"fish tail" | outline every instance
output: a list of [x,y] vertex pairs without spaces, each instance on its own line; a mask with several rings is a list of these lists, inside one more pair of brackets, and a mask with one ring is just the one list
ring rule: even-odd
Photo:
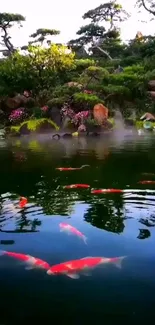
[[118,257],[117,259],[112,262],[117,268],[122,269],[122,261],[128,256],[121,256],[123,257]]
[[83,165],[82,164],[81,169],[86,167],[90,167],[90,165]]
[[88,240],[86,236],[83,236],[83,240],[86,245],[88,245],[87,240]]
[[3,250],[0,250],[0,256],[2,256],[6,254],[7,252]]

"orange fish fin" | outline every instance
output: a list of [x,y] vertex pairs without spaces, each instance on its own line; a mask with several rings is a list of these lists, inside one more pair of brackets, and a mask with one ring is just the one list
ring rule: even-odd
[[34,266],[27,266],[26,265],[25,270],[30,270],[34,269]]
[[73,279],[79,279],[80,277],[78,274],[74,273],[68,273],[65,275]]
[[112,262],[117,268],[121,269],[122,267],[122,261],[125,260],[123,259],[127,257],[125,256],[121,256],[123,257],[119,257],[117,261]]
[[86,245],[88,245],[87,240],[88,240],[86,236],[83,236],[83,240]]
[[67,229],[62,228],[60,228],[60,232],[63,232]]
[[88,277],[92,275],[91,272],[88,272],[84,270],[82,273],[83,275]]

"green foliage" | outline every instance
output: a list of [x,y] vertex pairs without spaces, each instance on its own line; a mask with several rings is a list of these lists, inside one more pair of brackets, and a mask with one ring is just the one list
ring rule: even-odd
[[[130,16],[116,0],[110,0],[91,10],[84,14],[83,19],[90,19],[87,25],[81,27],[77,33],[78,38],[69,42],[69,48],[61,45],[51,44],[50,38],[54,35],[58,35],[60,32],[54,29],[41,28],[31,35],[32,40],[26,45],[21,50],[17,51],[12,44],[8,33],[13,25],[17,23],[21,24],[25,19],[21,14],[0,13],[0,32],[2,32],[2,42],[6,49],[7,58],[0,59],[0,96],[4,98],[8,96],[12,97],[18,93],[22,94],[25,90],[31,91],[33,104],[29,105],[25,104],[26,110],[30,116],[39,119],[46,115],[39,108],[48,105],[50,109],[57,107],[60,109],[67,102],[73,110],[79,111],[85,109],[92,109],[95,104],[104,102],[109,109],[116,106],[125,109],[128,105],[134,107],[137,112],[145,110],[154,112],[155,108],[155,104],[148,94],[148,82],[155,79],[155,56],[154,52],[155,44],[155,36],[143,36],[139,31],[134,39],[125,44],[121,40],[118,24],[126,19]],[[143,1],[139,0],[145,9],[153,14],[154,9],[152,0],[147,0]],[[41,45],[35,46],[31,44],[39,42]],[[46,40],[46,47],[42,46]],[[147,4],[147,9],[143,5]],[[75,49],[75,54],[71,49]]]
[[[60,33],[60,31],[52,29],[51,29],[39,28],[41,29],[37,29],[37,31],[29,36],[32,38],[34,39],[28,43],[31,44],[32,44],[40,42],[41,44],[45,41],[47,36],[59,35]],[[47,40],[47,43],[50,43],[50,40]]]
[[34,97],[43,89],[49,89],[53,86],[62,82],[65,80],[65,74],[73,68],[74,62],[74,54],[68,51],[67,47],[63,46],[52,45],[47,48],[43,48],[39,46],[28,46],[28,55],[23,55],[18,52],[14,53],[12,56],[1,62],[0,67],[0,82],[3,92],[7,94],[13,92],[20,92],[26,89],[32,91]]
[[102,4],[94,9],[88,11],[88,12],[84,14],[83,19],[91,19],[92,22],[97,23],[101,21],[111,22],[110,23],[110,27],[113,27],[114,23],[114,22],[118,21],[121,22],[125,20],[129,17],[129,14],[124,10],[123,9],[121,5],[114,0],[115,1],[110,1],[106,3]]
[[65,101],[69,100],[69,96],[63,96],[65,97],[60,97],[54,98],[48,101],[47,104],[49,107],[50,108],[52,109],[54,107],[61,108],[63,106],[64,102],[67,102]]
[[109,74],[107,70],[101,67],[95,66],[91,66],[84,70],[84,71],[81,75],[79,79],[80,82],[85,85],[86,88],[88,88],[89,84],[92,83],[96,84],[97,83],[101,82],[104,77],[108,77]]
[[20,131],[21,127],[26,126],[29,131],[36,131],[40,126],[46,122],[48,122],[55,130],[59,130],[59,128],[52,120],[45,118],[42,118],[38,119],[33,119],[22,122],[20,125],[16,126],[11,126],[11,131],[14,131],[18,133]]
[[103,102],[99,97],[95,95],[87,94],[79,92],[80,93],[75,93],[73,97],[73,99],[75,103],[75,104],[79,106],[81,110],[86,109],[91,109],[93,108],[95,104],[99,103],[103,103]]
[[89,67],[92,66],[96,65],[95,64],[95,61],[92,59],[75,59],[75,65],[76,69],[78,72],[82,72],[84,68],[85,69]]
[[9,34],[9,31],[11,27],[15,25],[16,22],[21,28],[21,22],[26,20],[25,19],[21,14],[6,13],[4,12],[2,13],[0,13],[0,33],[2,32],[1,38],[2,42],[0,44],[1,46],[2,44],[3,48],[1,51],[5,56],[9,56],[16,50],[11,42],[11,38]]

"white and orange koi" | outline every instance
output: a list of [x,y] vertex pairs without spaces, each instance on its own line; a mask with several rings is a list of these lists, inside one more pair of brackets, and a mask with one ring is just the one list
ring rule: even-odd
[[39,268],[48,270],[50,266],[47,262],[33,256],[20,253],[5,251],[0,251],[0,254],[1,256],[4,255],[11,257],[17,260],[22,262],[27,265],[25,269],[28,270],[34,269],[35,268]]
[[47,272],[48,275],[65,275],[73,279],[79,279],[80,275],[78,274],[80,273],[86,276],[92,275],[88,272],[92,269],[93,269],[102,264],[113,264],[117,267],[121,269],[122,267],[122,263],[123,259],[127,256],[123,256],[121,257],[108,258],[104,257],[86,257],[81,259],[73,260],[61,263],[50,267],[48,271]]
[[85,244],[87,244],[87,240],[86,236],[77,229],[69,224],[65,223],[61,223],[59,224],[60,230],[61,232],[65,232],[69,234],[73,234],[77,236],[83,240]]

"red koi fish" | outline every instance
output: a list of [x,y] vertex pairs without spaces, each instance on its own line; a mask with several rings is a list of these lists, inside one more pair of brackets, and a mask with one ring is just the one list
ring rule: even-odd
[[122,260],[127,256],[122,256],[124,257],[107,258],[103,257],[86,257],[81,259],[73,260],[55,265],[49,268],[47,272],[48,275],[65,275],[73,279],[79,279],[79,277],[80,277],[78,273],[82,273],[83,275],[88,276],[92,274],[88,273],[91,269],[93,269],[102,264],[113,264],[117,267],[121,269],[122,265]]
[[91,190],[91,193],[94,194],[100,194],[115,193],[123,193],[124,191],[120,189],[98,189],[96,190]]
[[29,270],[36,268],[46,269],[48,270],[50,266],[48,263],[38,258],[36,258],[32,256],[19,253],[6,251],[2,251],[1,250],[0,255],[5,255],[11,257],[20,261],[28,265],[26,267],[26,268],[24,269]]
[[142,180],[144,181],[140,181],[137,183],[142,184],[155,184],[155,181],[149,180]]
[[87,189],[90,188],[90,185],[86,184],[71,184],[73,185],[68,185],[64,186],[64,189],[78,189],[83,188]]
[[86,245],[87,243],[87,239],[84,234],[82,234],[79,230],[72,226],[66,223],[60,223],[59,225],[61,233],[62,232],[67,232],[69,234],[71,233],[77,236],[83,240]]
[[20,208],[24,208],[26,205],[28,201],[27,198],[23,197],[20,198],[19,206]]
[[91,165],[83,165],[80,167],[62,167],[56,168],[56,170],[63,171],[71,171],[80,170],[85,167],[89,167]]

